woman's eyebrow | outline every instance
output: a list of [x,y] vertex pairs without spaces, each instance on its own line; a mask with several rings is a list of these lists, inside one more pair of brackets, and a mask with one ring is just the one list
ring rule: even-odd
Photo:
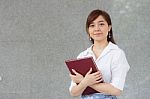
[[[100,20],[99,22],[98,20],[98,23],[103,22],[104,22],[104,20]],[[91,24],[97,23],[95,22],[93,21]]]
[[[99,22],[98,20],[98,23],[103,22],[104,22],[104,20],[100,20]],[[94,22],[91,22],[91,24],[93,24],[97,22],[92,21]]]
[[104,22],[102,19],[101,21],[97,21],[100,22]]

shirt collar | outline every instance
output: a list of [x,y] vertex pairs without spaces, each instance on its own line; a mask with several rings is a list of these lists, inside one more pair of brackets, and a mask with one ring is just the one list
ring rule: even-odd
[[[118,46],[115,44],[111,42],[110,41],[104,50],[106,49],[109,50],[118,49]],[[92,49],[93,45],[92,45],[86,50],[89,52],[93,52]]]
[[[110,51],[113,50],[118,49],[118,46],[115,44],[111,42],[109,42],[107,46],[105,48],[101,54],[98,59],[105,55]],[[92,45],[87,49],[87,53],[85,54],[93,54],[92,47],[94,46]]]

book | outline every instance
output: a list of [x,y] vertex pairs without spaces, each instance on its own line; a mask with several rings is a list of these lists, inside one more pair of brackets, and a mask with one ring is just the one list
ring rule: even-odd
[[[98,70],[98,69],[92,57],[86,57],[84,58],[75,59],[67,60],[65,62],[69,70],[72,75],[75,75],[72,70],[73,68],[75,70],[82,75],[85,76],[86,74],[90,69],[91,67],[92,69],[92,73],[99,71]],[[83,91],[82,95],[87,95],[95,93],[99,93],[99,92],[95,90],[90,87],[88,87]],[[101,84],[103,82],[102,80]]]

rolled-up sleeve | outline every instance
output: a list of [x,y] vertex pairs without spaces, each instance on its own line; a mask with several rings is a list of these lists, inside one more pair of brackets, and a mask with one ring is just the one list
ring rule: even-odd
[[71,80],[71,84],[69,88],[69,91],[71,91],[72,87],[78,85],[72,81]]
[[128,72],[130,67],[128,63],[124,52],[122,50],[118,53],[117,57],[116,55],[115,57],[112,64],[111,69],[112,77],[111,81],[111,85],[112,85],[116,88],[121,89],[119,90],[123,90],[125,82],[127,72]]

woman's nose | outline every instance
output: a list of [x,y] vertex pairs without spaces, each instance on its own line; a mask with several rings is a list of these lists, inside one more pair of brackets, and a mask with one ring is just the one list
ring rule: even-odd
[[100,29],[99,25],[95,25],[95,31],[100,31]]

